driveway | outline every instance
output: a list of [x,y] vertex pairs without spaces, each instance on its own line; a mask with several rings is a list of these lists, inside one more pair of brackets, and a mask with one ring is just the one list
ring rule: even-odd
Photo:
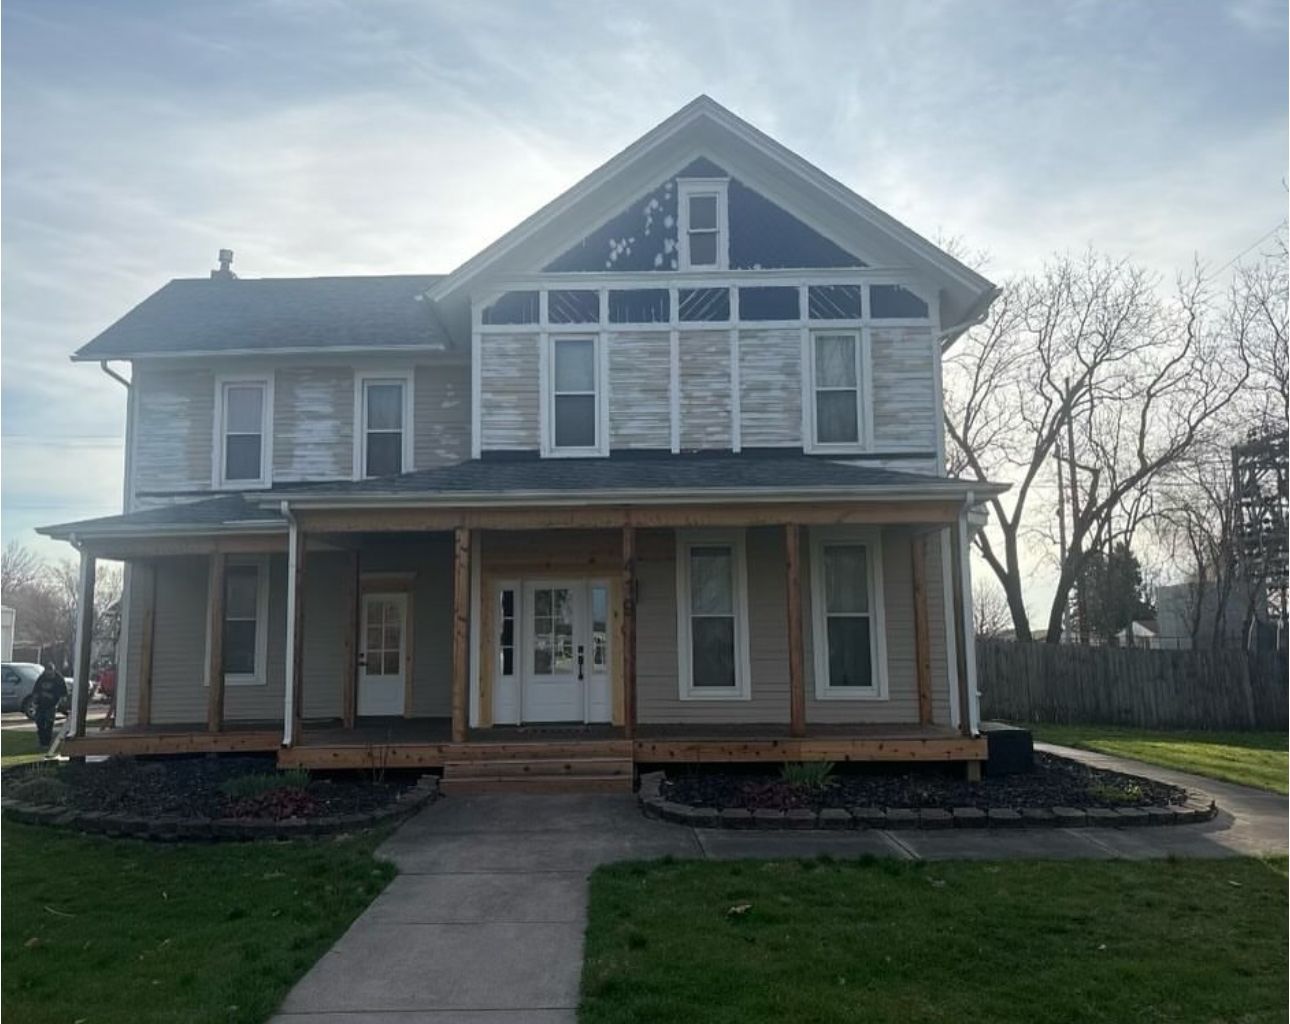
[[615,795],[499,795],[448,798],[431,805],[397,831],[378,851],[401,870],[394,881],[288,995],[272,1024],[572,1024],[576,1017],[586,915],[586,877],[596,866],[614,861],[663,857],[727,859],[745,858],[876,855],[907,859],[1106,858],[1212,857],[1287,851],[1287,798],[1120,759],[1062,748],[1045,748],[1091,763],[1170,781],[1214,796],[1222,809],[1216,820],[1198,825],[1118,829],[984,830],[765,833],[693,829],[644,819],[632,797]]

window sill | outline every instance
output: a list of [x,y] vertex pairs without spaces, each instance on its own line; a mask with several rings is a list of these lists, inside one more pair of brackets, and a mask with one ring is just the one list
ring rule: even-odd
[[751,701],[751,695],[750,691],[740,690],[732,692],[710,692],[705,688],[691,688],[680,691],[679,700],[686,701],[725,702],[744,701]]
[[551,448],[542,451],[540,455],[544,458],[601,458],[608,457],[609,452],[598,448]]
[[888,694],[880,689],[855,687],[857,688],[835,688],[817,689],[814,694],[817,701],[885,701],[889,699]]
[[[224,681],[225,687],[239,687],[266,686],[267,682],[265,678],[248,675],[226,675]],[[203,688],[209,688],[209,681],[203,678],[202,684]]]
[[875,450],[869,445],[861,443],[821,443],[817,442],[804,447],[804,451],[809,454],[850,455],[870,454]]
[[214,489],[222,491],[238,491],[261,490],[272,488],[272,480],[256,479],[254,480],[237,480],[219,481],[214,485]]

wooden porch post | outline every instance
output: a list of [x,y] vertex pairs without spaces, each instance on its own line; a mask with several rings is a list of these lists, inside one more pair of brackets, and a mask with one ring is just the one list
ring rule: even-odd
[[208,731],[217,732],[222,731],[224,703],[224,661],[223,652],[225,580],[226,554],[216,551],[210,555],[208,575],[208,620],[209,654],[207,666],[208,706]]
[[73,705],[72,709],[73,721],[72,736],[84,737],[89,690],[89,681],[93,640],[96,557],[82,550],[81,559],[77,613],[77,627],[74,678],[75,688],[72,697]]
[[787,601],[788,655],[790,714],[790,734],[796,738],[806,734],[805,707],[804,654],[802,627],[802,609],[800,563],[800,525],[787,523],[785,531],[787,583]]
[[636,535],[634,527],[624,526],[622,534],[622,610],[621,633],[623,676],[623,724],[625,738],[634,738],[636,719]]
[[[136,563],[134,579],[143,584],[141,588],[145,594],[142,624],[142,640],[138,671],[139,691],[137,709],[137,723],[142,726],[151,725],[153,651],[155,639],[155,622],[157,571],[154,561]],[[118,708],[116,718],[120,721],[124,709]],[[124,642],[129,642],[128,636]]]
[[347,563],[344,573],[346,619],[344,637],[341,692],[342,696],[342,721],[345,728],[351,729],[355,727],[359,604],[359,572],[358,551],[350,551],[347,557]]
[[933,722],[933,712],[928,607],[926,581],[926,538],[921,535],[911,536],[911,564],[916,677],[918,698],[919,722],[925,726]]
[[467,732],[469,665],[470,573],[470,529],[457,526],[455,533],[453,579],[453,623],[452,670],[452,742],[465,743]]
[[303,719],[304,575],[306,560],[306,533],[293,521],[290,528],[288,562],[288,616],[287,683],[291,691],[290,711],[291,715],[291,727],[288,733],[288,747],[300,741]]

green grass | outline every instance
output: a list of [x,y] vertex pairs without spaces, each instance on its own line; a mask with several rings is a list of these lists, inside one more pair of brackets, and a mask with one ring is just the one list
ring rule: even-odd
[[1032,730],[1035,739],[1138,760],[1226,781],[1287,794],[1287,734],[1283,732],[1213,732],[1155,731],[1100,725],[1048,725],[1032,724],[1025,727]]
[[36,729],[33,727],[29,729],[0,729],[0,768],[42,759],[43,751],[38,747]]
[[888,861],[661,862],[603,867],[592,875],[581,1024],[671,1021],[723,1024],[792,1021],[796,1024],[915,1024],[919,1022],[1135,1022],[1139,1024],[1285,1021],[1287,973],[1286,860],[1246,861],[927,863]]
[[0,990],[5,1018],[29,1024],[199,1022],[262,1024],[294,983],[392,878],[395,869],[372,858],[379,835],[365,834],[324,841],[201,845],[163,845],[76,836],[47,829],[4,823],[0,867],[3,888]]

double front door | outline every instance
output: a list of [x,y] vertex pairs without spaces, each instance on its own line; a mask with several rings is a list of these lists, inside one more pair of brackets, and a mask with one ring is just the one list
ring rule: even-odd
[[[501,668],[504,679],[508,668],[518,692],[519,717],[522,722],[608,722],[611,717],[611,659],[610,588],[607,581],[542,579],[502,588]],[[514,642],[518,631],[520,643],[518,652]]]

